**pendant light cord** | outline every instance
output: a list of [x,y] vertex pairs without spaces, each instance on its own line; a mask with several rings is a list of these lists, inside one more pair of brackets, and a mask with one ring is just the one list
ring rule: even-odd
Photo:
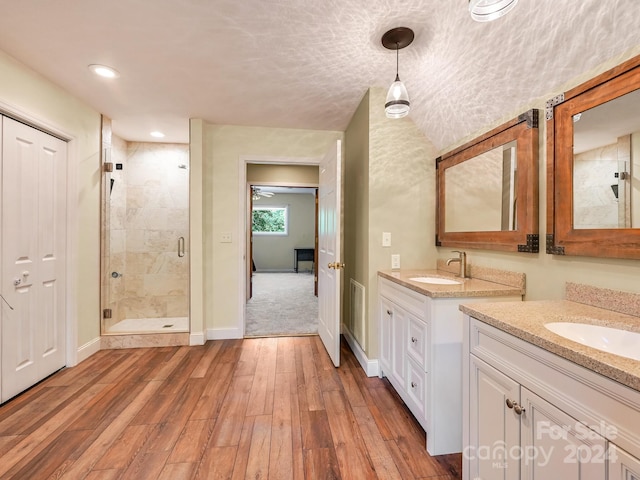
[[396,77],[395,81],[399,81],[399,44],[400,43],[396,42],[397,64],[396,73]]

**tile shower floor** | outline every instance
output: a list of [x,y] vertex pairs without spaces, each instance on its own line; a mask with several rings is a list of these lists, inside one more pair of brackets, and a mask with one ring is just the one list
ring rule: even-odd
[[167,317],[165,318],[147,318],[125,319],[113,325],[107,332],[112,333],[151,332],[155,333],[166,332],[189,332],[188,317]]

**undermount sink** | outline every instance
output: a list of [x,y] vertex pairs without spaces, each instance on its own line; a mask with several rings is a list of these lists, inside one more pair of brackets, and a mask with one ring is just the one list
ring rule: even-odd
[[563,322],[553,322],[545,324],[546,328],[554,333],[573,341],[596,349],[636,360],[640,360],[640,333],[609,327],[581,323]]
[[444,285],[451,285],[460,284],[463,282],[447,278],[439,277],[433,277],[423,276],[421,277],[412,277],[408,279],[410,280],[421,283],[435,284]]

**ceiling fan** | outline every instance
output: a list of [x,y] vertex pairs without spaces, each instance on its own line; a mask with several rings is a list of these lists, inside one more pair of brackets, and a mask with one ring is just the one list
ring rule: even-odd
[[269,198],[273,196],[275,192],[263,191],[258,187],[254,186],[251,187],[252,194],[252,198],[253,200],[257,200],[261,198],[262,197]]

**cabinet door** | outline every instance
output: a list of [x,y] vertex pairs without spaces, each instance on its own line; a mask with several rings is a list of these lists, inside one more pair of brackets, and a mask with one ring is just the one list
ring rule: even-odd
[[521,405],[524,410],[521,415],[521,471],[523,480],[544,480],[555,478],[566,480],[604,480],[606,470],[606,442],[604,438],[524,387],[521,387]]
[[640,459],[634,457],[629,454],[615,445],[610,443],[609,448],[608,480],[640,480]]
[[469,463],[469,475],[464,478],[487,480],[518,480],[520,472],[518,459],[510,458],[510,452],[519,450],[520,441],[520,419],[513,408],[507,408],[507,402],[519,402],[519,384],[471,354],[470,359],[470,390],[469,395],[470,423],[469,427],[470,437],[470,445],[464,446],[463,455]]
[[403,310],[393,303],[391,318],[391,375],[395,381],[402,389],[406,390],[406,348],[405,344],[406,335],[407,313]]
[[421,366],[416,363],[412,358],[409,358],[407,364],[407,390],[411,405],[410,408],[423,427],[426,420],[426,404],[428,379],[428,375]]
[[391,367],[391,331],[392,323],[393,305],[389,300],[381,296],[379,300],[380,334],[379,332],[380,344],[380,360],[382,368],[382,372],[384,376],[389,376]]

